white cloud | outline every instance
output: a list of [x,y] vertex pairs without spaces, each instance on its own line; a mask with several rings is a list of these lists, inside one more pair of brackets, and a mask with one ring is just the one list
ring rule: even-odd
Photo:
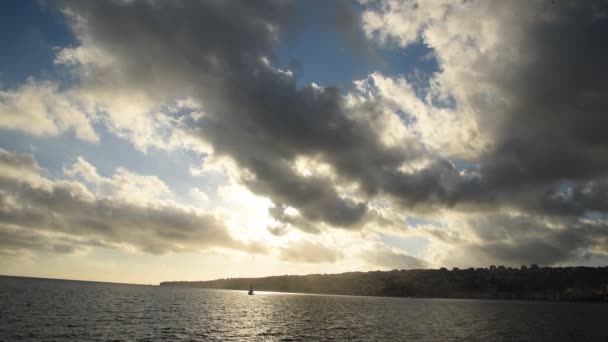
[[513,108],[514,99],[509,87],[516,70],[529,63],[531,57],[523,46],[527,35],[527,28],[537,21],[541,6],[540,2],[495,2],[473,1],[456,2],[450,1],[386,1],[377,6],[368,6],[362,17],[364,29],[369,37],[383,44],[394,42],[403,47],[415,44],[424,44],[430,48],[439,65],[439,70],[430,76],[428,89],[421,89],[425,92],[424,100],[417,97],[411,83],[401,77],[397,78],[376,74],[370,75],[379,94],[393,101],[406,112],[416,118],[415,128],[422,135],[422,141],[436,151],[468,158],[475,157],[493,147],[503,121]]
[[209,204],[209,196],[204,192],[200,189],[196,187],[193,187],[189,192],[189,196],[193,199],[196,204],[205,205]]
[[17,130],[38,136],[56,136],[66,132],[73,132],[77,138],[90,142],[95,142],[99,139],[92,126],[93,117],[86,113],[76,97],[71,92],[62,92],[57,84],[47,81],[36,81],[31,79],[16,89],[0,90],[0,127],[7,129]]
[[99,175],[95,167],[83,158],[78,157],[76,162],[64,172],[68,175],[73,176],[79,176],[92,185],[96,196],[103,198],[119,198],[125,202],[140,205],[148,205],[173,200],[173,194],[167,185],[160,179],[156,176],[150,175],[142,175],[136,174],[124,168],[120,167],[116,169],[115,174],[110,177],[103,177]]
[[[409,131],[409,135],[415,134],[418,138],[420,143],[436,155],[440,155],[445,158],[455,157],[468,158],[474,158],[486,149],[489,143],[486,136],[482,134],[473,115],[462,108],[438,107],[433,103],[433,94],[427,93],[426,98],[422,99],[416,94],[415,87],[403,77],[392,77],[373,72],[366,80],[361,81],[360,86],[367,91],[387,101],[387,108],[392,114],[386,126],[391,128],[382,135],[389,138],[398,126],[403,131]],[[402,120],[407,121],[407,128],[399,121],[397,113],[407,116]],[[404,139],[392,139],[397,143],[403,143]],[[404,132],[399,136],[406,136]]]

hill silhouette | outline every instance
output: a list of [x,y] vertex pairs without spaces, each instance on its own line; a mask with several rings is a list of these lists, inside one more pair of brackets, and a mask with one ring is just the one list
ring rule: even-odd
[[173,286],[241,290],[246,291],[252,283],[256,291],[268,291],[325,294],[437,298],[513,299],[520,300],[544,300],[559,301],[563,300],[608,301],[608,267],[540,267],[532,264],[530,267],[512,268],[502,266],[485,268],[453,269],[427,269],[355,272],[336,274],[288,275],[256,278],[231,278],[206,281],[174,281],[162,282],[159,286]]

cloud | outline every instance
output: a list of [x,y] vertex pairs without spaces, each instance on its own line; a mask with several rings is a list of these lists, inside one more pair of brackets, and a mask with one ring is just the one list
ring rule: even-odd
[[377,244],[373,249],[364,252],[362,256],[363,260],[372,266],[390,269],[419,269],[428,267],[428,262],[401,252],[396,252],[389,248]]
[[60,91],[58,85],[52,82],[30,80],[16,89],[0,90],[0,128],[17,130],[38,136],[55,136],[70,131],[79,139],[89,142],[97,142],[99,139],[92,126],[92,118],[85,113],[74,96],[68,93]]
[[[401,205],[452,205],[462,200],[483,201],[478,180],[461,177],[451,164],[443,160],[432,161],[427,168],[408,170],[402,168],[431,159],[414,134],[410,134],[395,112],[388,111],[381,101],[342,94],[334,87],[321,88],[313,85],[298,87],[291,73],[273,67],[270,59],[277,37],[293,28],[286,21],[291,10],[288,3],[267,2],[248,11],[229,3],[198,3],[187,8],[176,4],[145,2],[114,3],[74,2],[67,5],[65,12],[72,20],[74,30],[82,45],[69,51],[86,87],[101,87],[108,82],[144,92],[151,98],[192,97],[204,108],[204,114],[188,122],[189,133],[212,147],[213,153],[208,160],[226,158],[237,164],[239,182],[258,195],[269,197],[277,207],[294,207],[308,223],[299,227],[325,225],[358,230],[374,217],[368,206],[368,200],[378,195],[389,194]],[[312,169],[308,175],[298,173],[297,162],[303,158],[313,159],[327,166],[328,173]],[[84,52],[90,50],[107,57],[100,61],[83,57],[96,54]],[[128,36],[116,34],[123,31],[139,32]],[[172,17],[179,17],[180,26],[175,26]],[[120,70],[120,74],[112,76],[111,70]],[[234,20],[243,23],[234,28]],[[120,16],[108,15],[120,11]],[[223,34],[208,34],[210,30]],[[387,129],[392,125],[402,129]],[[118,78],[111,82],[108,77]]]
[[[607,229],[607,221],[599,220],[553,219],[521,214],[496,214],[468,219],[468,224],[477,237],[476,242],[466,243],[462,246],[463,250],[456,254],[465,255],[467,260],[460,260],[459,265],[471,264],[475,259],[482,260],[486,263],[496,263],[514,266],[534,262],[546,265],[563,264],[582,259],[584,255],[605,254],[606,250],[602,243],[608,238]],[[454,260],[460,259],[454,255]]]
[[0,254],[9,257],[19,256],[25,252],[38,251],[48,251],[56,253],[66,253],[71,254],[85,249],[83,244],[76,240],[62,239],[55,236],[49,236],[42,233],[30,230],[0,225]]
[[322,18],[321,24],[326,26],[321,29],[328,29],[338,33],[345,45],[350,48],[356,57],[362,58],[372,62],[380,62],[380,57],[373,47],[371,42],[365,39],[365,35],[361,23],[361,19],[355,3],[350,0],[338,0],[334,1],[313,1],[316,10]]
[[[261,198],[270,198],[269,213],[279,222],[274,232],[283,234],[286,226],[317,233],[328,228],[364,229],[401,213],[455,213],[469,218],[447,223],[448,228],[432,232],[445,244],[454,236],[453,248],[491,260],[561,262],[588,250],[603,254],[606,245],[592,243],[592,238],[605,241],[601,223],[585,223],[596,212],[606,214],[607,137],[602,130],[606,125],[607,72],[605,35],[608,31],[605,3],[591,0],[565,4],[546,1],[526,2],[438,1],[410,1],[362,2],[365,10],[360,20],[368,37],[388,46],[427,45],[440,68],[421,83],[411,77],[374,74],[355,83],[357,90],[345,94],[335,87],[299,86],[294,74],[273,65],[275,43],[298,26],[292,3],[280,1],[250,2],[66,1],[60,4],[79,45],[61,50],[55,62],[69,66],[78,78],[78,88],[64,94],[51,89],[51,96],[76,96],[89,113],[95,113],[113,132],[131,140],[140,150],[150,146],[195,148],[207,155],[203,168],[224,164],[238,183]],[[79,160],[67,173],[82,178],[83,182],[49,180],[34,168],[27,169],[28,181],[2,183],[12,195],[5,200],[36,204],[15,210],[32,210],[13,220],[41,217],[31,225],[68,234],[77,220],[85,220],[74,208],[96,213],[81,231],[114,244],[129,243],[151,251],[171,251],[204,246],[241,246],[230,238],[218,218],[171,204],[169,190],[156,178],[119,170],[111,177],[101,177],[85,160]],[[31,134],[52,135],[71,129],[84,137],[87,129],[58,120],[43,121]],[[335,10],[343,15],[337,25],[348,41],[360,19],[353,16],[352,8],[339,3]],[[378,264],[415,263],[407,256],[381,249],[367,256]],[[306,260],[307,250],[324,248],[310,243],[285,250],[282,257]],[[14,90],[2,96],[4,107],[18,108],[17,94]],[[10,129],[34,130],[22,122],[3,124]],[[13,177],[17,163],[2,171]],[[389,222],[404,230],[405,224],[397,219]],[[161,228],[169,225],[177,228],[168,232]],[[114,224],[131,229],[113,230]]]
[[[389,1],[364,13],[365,28],[369,35],[385,40],[391,38],[404,46],[421,41],[432,48],[441,68],[431,77],[428,96],[432,101],[400,100],[398,96],[412,97],[408,84],[400,86],[398,91],[389,92],[399,81],[376,76],[381,94],[391,97],[421,122],[420,130],[425,131],[429,114],[442,108],[433,102],[435,97],[453,99],[448,114],[477,128],[472,138],[487,142],[477,151],[483,177],[495,188],[522,186],[563,180],[595,177],[606,173],[605,136],[596,130],[606,122],[603,113],[608,105],[603,99],[608,91],[604,81],[608,68],[604,62],[608,51],[601,38],[608,30],[605,4],[597,1],[583,1],[576,4],[555,3],[550,1],[497,3],[492,4],[475,1],[458,3],[446,2]],[[469,20],[473,13],[480,21]],[[447,128],[441,132],[452,132],[449,137],[456,135]],[[457,124],[459,131],[464,126]]]
[[486,149],[491,142],[490,137],[482,133],[481,128],[469,109],[450,108],[449,103],[440,103],[434,106],[434,102],[442,102],[432,98],[432,91],[428,90],[423,99],[417,94],[421,89],[425,92],[425,87],[417,85],[416,80],[409,80],[404,76],[391,77],[376,72],[369,75],[367,79],[359,81],[359,87],[363,90],[385,100],[387,105],[391,110],[402,112],[408,123],[408,128],[416,134],[424,145],[435,154],[447,159],[452,158],[474,158]]
[[[241,182],[257,193],[271,197],[276,204],[295,207],[309,220],[344,227],[357,226],[365,217],[367,210],[365,203],[341,193],[332,180],[322,176],[303,177],[294,172],[294,163],[299,156],[320,157],[348,182],[357,183],[368,193],[378,191],[383,170],[397,167],[408,158],[416,158],[419,154],[412,139],[389,147],[382,143],[376,131],[369,126],[369,121],[384,118],[383,113],[375,113],[373,106],[367,105],[349,108],[337,89],[308,86],[297,89],[295,79],[288,73],[272,67],[269,61],[277,36],[290,28],[288,21],[290,10],[288,3],[270,1],[253,5],[236,6],[232,3],[197,3],[187,7],[179,4],[146,2],[69,2],[64,11],[72,20],[74,30],[81,43],[79,47],[64,51],[80,74],[85,87],[107,89],[105,83],[144,91],[149,98],[194,97],[205,109],[205,113],[191,123],[189,132],[212,146],[214,158],[228,157],[242,169]],[[127,36],[116,33],[126,31],[138,33]],[[101,54],[105,58],[88,58]],[[180,26],[173,25],[179,17]],[[120,11],[120,16],[109,15]],[[242,24],[234,27],[235,20]]]
[[96,197],[101,198],[118,198],[127,203],[139,205],[153,205],[160,202],[166,202],[172,198],[173,194],[167,185],[160,179],[157,176],[136,174],[121,167],[117,168],[115,174],[108,178],[100,176],[95,167],[82,157],[78,157],[76,162],[72,166],[65,170],[65,174],[69,176],[79,176],[93,188]]
[[[142,179],[149,181],[146,177],[120,172],[110,179],[98,176],[95,169],[82,158],[77,161],[75,168],[86,166],[90,174],[97,175],[100,182],[112,191],[91,192],[83,183],[70,180],[52,180],[43,176],[40,168],[31,156],[17,155],[0,149],[0,226],[6,241],[15,241],[9,249],[48,248],[59,248],[64,251],[92,246],[121,249],[131,249],[156,254],[220,247],[251,252],[262,252],[263,246],[255,243],[245,243],[233,238],[224,224],[221,217],[179,205],[169,200],[159,200],[157,192],[146,192],[145,186],[137,192],[129,184],[125,189],[125,183],[141,184]],[[27,170],[26,175],[38,174],[37,182],[32,177],[12,172],[17,167]],[[154,177],[152,182],[160,182]],[[11,246],[4,245],[5,249]]]
[[334,263],[338,261],[343,257],[340,251],[335,248],[327,246],[317,242],[303,240],[291,242],[288,246],[281,249],[280,258],[285,261],[303,263]]
[[468,223],[454,222],[453,229],[462,237],[477,233],[477,240],[463,248],[468,262],[475,262],[475,257],[512,264],[523,262],[559,263],[575,258],[589,250],[605,254],[605,249],[592,242],[605,239],[605,222],[601,221],[590,227],[588,218],[607,210],[603,192],[607,171],[607,136],[600,132],[606,120],[608,85],[605,81],[608,70],[606,62],[608,51],[601,38],[608,33],[608,8],[603,1],[584,1],[569,3],[549,1],[515,2],[388,1],[379,3],[366,3],[363,24],[368,37],[388,46],[394,44],[404,47],[422,43],[431,49],[440,68],[428,78],[428,86],[421,89],[407,78],[373,74],[364,83],[367,89],[403,111],[410,117],[411,127],[420,134],[422,143],[443,158],[461,158],[473,165],[474,182],[463,182],[462,172],[453,172],[447,176],[450,191],[439,202],[470,216]]

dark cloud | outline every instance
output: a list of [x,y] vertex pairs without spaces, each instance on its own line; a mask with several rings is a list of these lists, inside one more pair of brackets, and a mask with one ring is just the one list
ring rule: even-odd
[[[605,133],[608,104],[608,48],[604,37],[608,35],[607,5],[600,1],[589,1],[529,8],[539,11],[534,19],[514,17],[507,27],[526,27],[526,33],[514,48],[522,53],[518,64],[496,63],[492,56],[481,56],[474,70],[483,76],[483,82],[508,100],[509,106],[490,107],[482,94],[472,103],[485,121],[492,121],[493,147],[473,163],[479,164],[479,173],[464,174],[440,155],[430,155],[413,136],[390,146],[382,141],[383,132],[377,129],[385,108],[381,98],[349,106],[337,88],[298,87],[292,75],[272,67],[274,45],[281,34],[296,29],[292,3],[281,1],[249,2],[227,1],[184,2],[138,1],[77,1],[64,2],[74,30],[84,47],[99,49],[113,58],[110,64],[84,62],[80,65],[83,84],[90,87],[112,87],[116,84],[137,88],[160,100],[190,96],[201,102],[205,112],[187,129],[213,146],[215,156],[232,158],[241,170],[241,182],[255,193],[270,197],[275,204],[274,217],[308,231],[317,231],[322,224],[346,228],[359,228],[373,216],[368,201],[378,195],[389,195],[399,209],[428,210],[447,207],[459,210],[495,210],[502,207],[532,215],[569,218],[562,237],[546,229],[533,241],[512,222],[510,243],[486,237],[481,250],[517,262],[546,255],[543,261],[558,262],[583,246],[589,247],[589,230],[575,228],[590,210],[607,211],[602,180],[608,169],[608,137]],[[151,230],[157,233],[155,222],[179,225],[185,229],[165,236],[170,240],[196,240],[190,235],[197,224],[216,226],[209,218],[185,219],[178,214],[149,210],[131,213],[117,211],[121,224],[132,225],[129,216],[151,217]],[[302,176],[293,166],[298,157],[313,158],[329,165],[333,175]],[[341,1],[336,8],[343,14],[336,26],[350,30],[357,19]],[[497,17],[522,3],[495,3]],[[282,212],[286,206],[297,208],[303,219],[297,222]],[[402,167],[430,158],[428,167],[406,172]],[[341,186],[355,184],[354,196],[346,196]],[[103,211],[105,203],[97,203],[95,209]],[[579,241],[572,247],[566,241]],[[62,196],[60,189],[52,196]],[[391,258],[377,255],[378,260]],[[97,223],[104,230],[102,219]]]
[[547,265],[566,263],[572,260],[580,260],[590,250],[600,251],[606,248],[601,245],[608,237],[608,226],[602,222],[580,222],[576,220],[550,220],[533,216],[488,215],[468,221],[482,243],[467,245],[466,248],[469,258],[482,260],[486,263],[501,263],[511,266],[516,266],[532,262]]
[[[423,153],[414,141],[404,141],[402,145],[389,147],[382,143],[379,134],[370,125],[370,120],[378,119],[381,109],[373,105],[363,105],[350,109],[337,88],[318,89],[312,86],[298,88],[294,78],[268,65],[262,58],[272,59],[272,47],[275,35],[289,29],[285,18],[289,18],[289,5],[284,2],[261,2],[254,4],[235,2],[199,2],[185,6],[180,2],[85,2],[78,1],[67,6],[75,22],[81,21],[87,25],[74,26],[83,43],[91,40],[94,45],[118,59],[116,67],[131,86],[145,89],[164,97],[178,94],[193,96],[203,103],[206,113],[192,128],[203,139],[211,143],[217,156],[227,155],[252,176],[242,181],[255,192],[271,197],[276,204],[295,207],[309,220],[344,227],[357,226],[366,217],[366,203],[342,197],[332,180],[321,176],[303,177],[295,172],[293,165],[298,156],[316,157],[331,165],[346,182],[358,183],[365,194],[373,195],[389,186],[384,179],[395,169],[408,159],[419,158]],[[96,79],[86,79],[82,81],[98,84],[105,82],[102,74]],[[365,120],[355,119],[356,112],[364,112]],[[128,36],[120,32],[132,32]]]
[[269,209],[269,214],[278,221],[281,225],[274,227],[270,227],[268,228],[271,233],[278,236],[282,235],[288,231],[290,226],[296,227],[301,230],[310,233],[318,233],[321,231],[319,228],[300,216],[290,215],[286,212],[287,208],[284,206],[275,206]]
[[577,3],[553,5],[549,3],[543,10],[551,15],[552,19],[540,20],[531,26],[521,47],[530,60],[516,69],[505,80],[496,80],[495,84],[513,98],[512,108],[507,114],[506,121],[497,134],[499,144],[483,163],[484,175],[494,183],[500,185],[523,184],[558,181],[564,179],[586,179],[606,175],[608,164],[608,138],[603,129],[608,123],[608,63],[608,47],[604,42],[608,29],[608,9],[602,1],[583,1]]
[[380,56],[379,56],[369,40],[367,40],[362,29],[361,18],[358,9],[358,4],[352,0],[340,0],[328,1],[318,0],[313,2],[319,15],[322,17],[322,22],[330,29],[338,33],[341,37],[343,41],[352,51],[357,56],[371,62],[381,62]]
[[[586,193],[581,189],[599,189],[608,172],[608,136],[604,132],[608,118],[608,62],[608,47],[604,42],[608,29],[608,8],[605,2],[592,0],[566,3],[542,2],[534,5],[516,2],[494,3],[488,7],[486,22],[494,18],[498,30],[472,31],[470,45],[473,49],[478,48],[476,40],[485,35],[498,34],[498,40],[519,45],[509,46],[498,43],[491,46],[502,51],[477,51],[476,64],[471,66],[475,82],[486,85],[487,89],[472,87],[467,84],[471,80],[463,79],[461,85],[481,94],[467,94],[482,126],[487,126],[495,146],[472,162],[479,164],[478,176],[466,178],[447,164],[437,163],[415,175],[402,191],[398,187],[386,187],[399,192],[402,198],[414,197],[422,202],[433,202],[451,206],[460,206],[488,204],[511,207],[540,214],[583,216],[587,210],[606,210],[605,200],[596,195],[597,190]],[[440,60],[457,63],[458,57],[446,55],[455,52],[437,47]],[[443,68],[456,70],[464,65],[445,64]],[[393,184],[401,184],[409,178],[399,177]],[[527,12],[534,13],[531,17],[512,15]],[[526,29],[522,34],[515,32],[518,26]],[[570,195],[562,196],[557,193],[571,191]],[[472,7],[484,7],[480,4],[471,3]],[[458,17],[453,22],[466,19]]]
[[51,239],[43,234],[31,230],[11,228],[11,227],[0,225],[0,255],[11,256],[15,256],[27,251],[38,251],[42,250],[47,251],[51,251],[61,253],[73,253],[82,248],[82,244],[78,244],[73,241],[63,241],[57,238]]
[[[606,186],[605,179],[608,174],[608,136],[604,132],[608,118],[608,62],[608,48],[603,38],[608,32],[608,7],[602,1],[583,1],[574,3],[547,3],[538,10],[547,17],[540,17],[529,26],[519,48],[526,59],[505,74],[503,66],[483,69],[494,86],[513,101],[502,115],[502,122],[495,134],[496,148],[480,158],[480,172],[487,192],[496,192],[500,203],[536,215],[583,217],[591,211],[607,212],[608,208],[605,196]],[[583,236],[585,231],[576,231]]]

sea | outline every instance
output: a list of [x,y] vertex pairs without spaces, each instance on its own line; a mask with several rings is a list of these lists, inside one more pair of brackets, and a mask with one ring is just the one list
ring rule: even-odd
[[251,297],[244,291],[239,291],[134,285],[0,276],[0,341],[494,341],[608,341],[608,304],[582,303],[398,298],[297,294],[257,292]]

